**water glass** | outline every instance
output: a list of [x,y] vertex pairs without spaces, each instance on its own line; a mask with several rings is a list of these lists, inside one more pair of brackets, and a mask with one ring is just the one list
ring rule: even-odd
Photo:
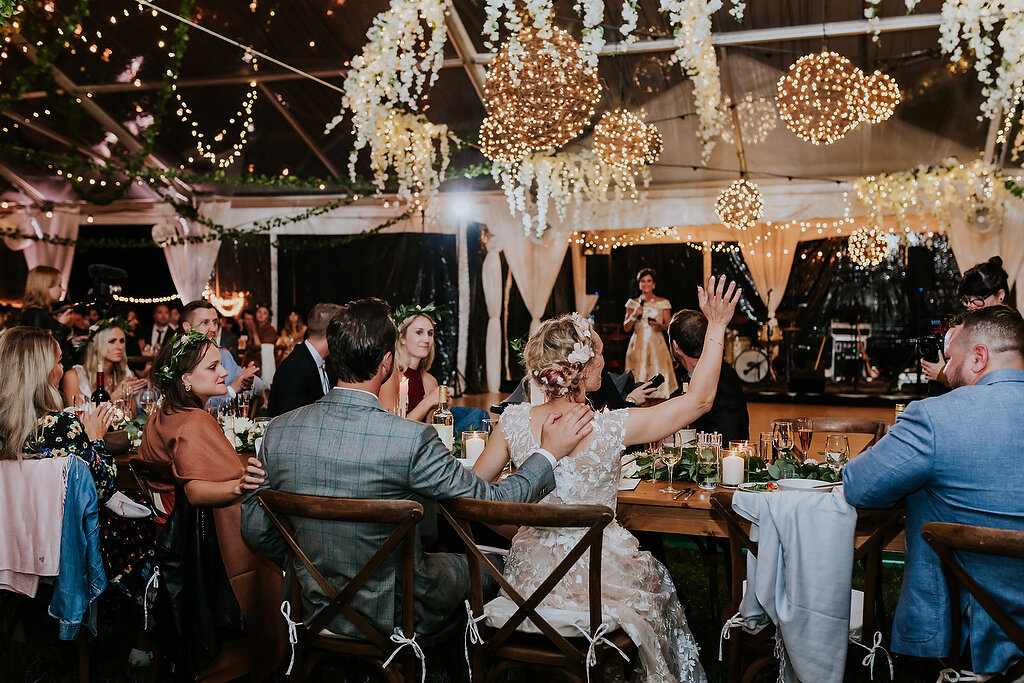
[[141,409],[148,417],[152,415],[155,409],[160,396],[159,391],[151,385],[147,385],[139,394],[138,398]]
[[829,434],[826,438],[824,451],[826,462],[830,469],[836,472],[840,471],[849,460],[849,445],[847,436],[844,434]]
[[772,423],[774,445],[778,452],[779,457],[783,457],[783,451],[789,451],[792,457],[796,457],[793,453],[794,439],[794,426],[792,422],[788,420],[780,420]]
[[698,437],[696,456],[695,481],[699,488],[706,490],[714,490],[721,479],[721,461],[720,457],[721,441],[721,434],[708,434],[700,433]]
[[774,462],[773,441],[773,436],[771,432],[763,432],[759,434],[758,453],[760,458],[766,466],[770,465]]

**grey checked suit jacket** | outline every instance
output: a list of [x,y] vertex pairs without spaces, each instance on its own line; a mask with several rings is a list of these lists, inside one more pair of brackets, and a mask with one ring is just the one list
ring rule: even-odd
[[[375,396],[363,391],[335,388],[319,401],[275,418],[267,428],[260,457],[268,474],[264,487],[291,493],[329,497],[416,500],[424,506],[425,515],[417,530],[415,596],[417,633],[430,633],[461,605],[468,592],[468,566],[462,554],[424,553],[422,548],[436,537],[436,502],[462,497],[511,502],[538,501],[555,487],[552,467],[543,455],[535,454],[512,475],[496,485],[489,485],[453,458],[429,425],[396,417],[384,410]],[[351,579],[390,533],[388,526],[294,519],[296,540],[325,577],[339,590]],[[352,605],[387,633],[400,624],[401,614],[397,575],[399,562],[397,553],[387,560],[355,598]],[[256,501],[253,493],[242,502],[242,535],[253,548],[284,566],[287,546]],[[330,601],[302,567],[298,568],[306,623]],[[335,617],[329,628],[336,634],[360,635],[344,617]]]

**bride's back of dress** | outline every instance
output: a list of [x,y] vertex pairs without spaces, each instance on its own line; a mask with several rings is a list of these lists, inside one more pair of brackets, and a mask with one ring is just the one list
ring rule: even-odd
[[[555,471],[556,488],[540,502],[546,503],[585,504],[603,504],[615,510],[620,469],[620,457],[624,449],[623,443],[627,410],[620,410],[596,414],[592,423],[593,433],[585,447],[571,457],[563,458]],[[509,445],[512,460],[518,467],[539,445],[530,428],[530,404],[521,404],[507,407],[501,421],[503,433]]]

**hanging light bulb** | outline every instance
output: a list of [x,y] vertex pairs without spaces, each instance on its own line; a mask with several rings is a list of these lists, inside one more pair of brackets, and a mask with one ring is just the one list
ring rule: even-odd
[[885,258],[888,252],[888,244],[883,231],[874,226],[858,228],[848,239],[848,251],[850,259],[855,263],[863,267],[873,267],[879,265]]
[[846,58],[834,52],[824,51],[803,56],[794,63],[787,74],[780,79],[777,89],[777,102],[780,116],[788,128],[799,137],[816,145],[829,145],[839,140],[856,127],[862,118],[863,104],[867,98],[863,73]]
[[764,204],[763,197],[755,183],[744,178],[734,182],[719,195],[715,203],[716,212],[719,218],[726,227],[738,230],[746,230],[754,227],[763,215]]

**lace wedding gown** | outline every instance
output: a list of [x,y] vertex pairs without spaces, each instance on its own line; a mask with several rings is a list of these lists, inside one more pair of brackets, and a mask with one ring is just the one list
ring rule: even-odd
[[[649,553],[639,550],[637,540],[614,520],[604,531],[602,562],[602,604],[605,618],[614,618],[637,646],[644,671],[639,680],[651,683],[702,682],[707,679],[698,660],[698,647],[687,625],[684,613],[668,570]],[[562,460],[555,470],[556,488],[541,503],[600,504],[615,510],[627,410],[596,414],[593,423],[593,440],[587,449]],[[542,528],[522,527],[514,537],[505,570],[506,579],[518,590],[526,594],[533,591],[585,533],[583,529]],[[588,611],[588,567],[585,554],[542,603],[542,607]],[[502,417],[501,425],[515,464],[520,465],[538,445],[530,430],[529,404],[508,406]]]

